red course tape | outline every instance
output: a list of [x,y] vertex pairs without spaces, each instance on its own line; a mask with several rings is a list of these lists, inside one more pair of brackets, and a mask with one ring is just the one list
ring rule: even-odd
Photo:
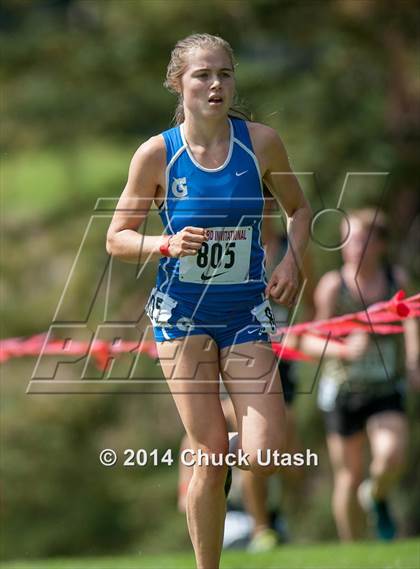
[[[325,320],[307,322],[279,328],[276,333],[280,335],[290,334],[299,336],[308,333],[331,339],[343,337],[354,331],[359,331],[384,335],[402,333],[404,328],[400,325],[391,324],[408,318],[415,318],[420,316],[420,293],[406,299],[405,291],[399,290],[390,300],[376,303],[370,306],[367,310]],[[48,334],[44,333],[27,338],[12,338],[0,340],[0,363],[16,357],[47,355],[58,355],[67,356],[72,355],[93,356],[99,369],[105,369],[110,359],[122,353],[143,353],[152,358],[157,358],[156,345],[154,341],[147,341],[137,342],[120,340],[112,342],[97,340],[90,343],[69,339],[48,339]],[[272,342],[273,350],[285,360],[293,360],[312,361],[311,357],[299,350],[288,347],[278,342]]]

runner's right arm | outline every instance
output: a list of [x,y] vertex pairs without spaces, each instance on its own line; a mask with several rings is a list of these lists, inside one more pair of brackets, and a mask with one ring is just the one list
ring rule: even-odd
[[[161,256],[160,247],[166,243],[167,235],[139,235],[138,230],[142,225],[148,214],[151,206],[157,195],[158,189],[165,187],[166,150],[163,137],[159,135],[151,138],[139,147],[133,157],[130,165],[127,183],[119,200],[107,234],[106,248],[109,254],[127,262],[136,263]],[[196,254],[205,239],[203,228],[186,227],[170,239],[169,246],[169,255],[175,257]]]

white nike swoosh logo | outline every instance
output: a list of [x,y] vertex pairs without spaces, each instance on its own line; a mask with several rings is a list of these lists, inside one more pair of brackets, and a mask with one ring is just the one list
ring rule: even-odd
[[236,172],[236,176],[241,176],[249,171],[247,169],[246,171],[238,172]]
[[260,330],[259,328],[252,330],[248,330],[247,333],[250,334],[254,333]]

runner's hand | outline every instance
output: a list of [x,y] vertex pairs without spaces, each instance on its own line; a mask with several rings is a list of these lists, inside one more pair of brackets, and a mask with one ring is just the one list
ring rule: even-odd
[[170,238],[169,245],[169,252],[171,257],[183,257],[189,255],[196,255],[200,249],[203,242],[207,240],[205,230],[202,228],[187,226]]
[[266,287],[265,294],[267,298],[271,296],[275,302],[284,305],[290,309],[294,304],[299,291],[299,281],[300,279],[299,270],[293,256],[286,256],[274,270]]

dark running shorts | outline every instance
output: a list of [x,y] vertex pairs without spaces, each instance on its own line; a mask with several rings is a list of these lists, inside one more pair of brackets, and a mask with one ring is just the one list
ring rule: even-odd
[[336,400],[335,407],[332,411],[324,412],[326,429],[329,434],[337,433],[344,437],[348,437],[359,432],[364,430],[367,422],[370,417],[381,412],[392,411],[403,413],[405,412],[405,397],[403,391],[397,389],[389,394],[378,396],[373,393],[371,394],[353,393],[344,391],[339,393]]

